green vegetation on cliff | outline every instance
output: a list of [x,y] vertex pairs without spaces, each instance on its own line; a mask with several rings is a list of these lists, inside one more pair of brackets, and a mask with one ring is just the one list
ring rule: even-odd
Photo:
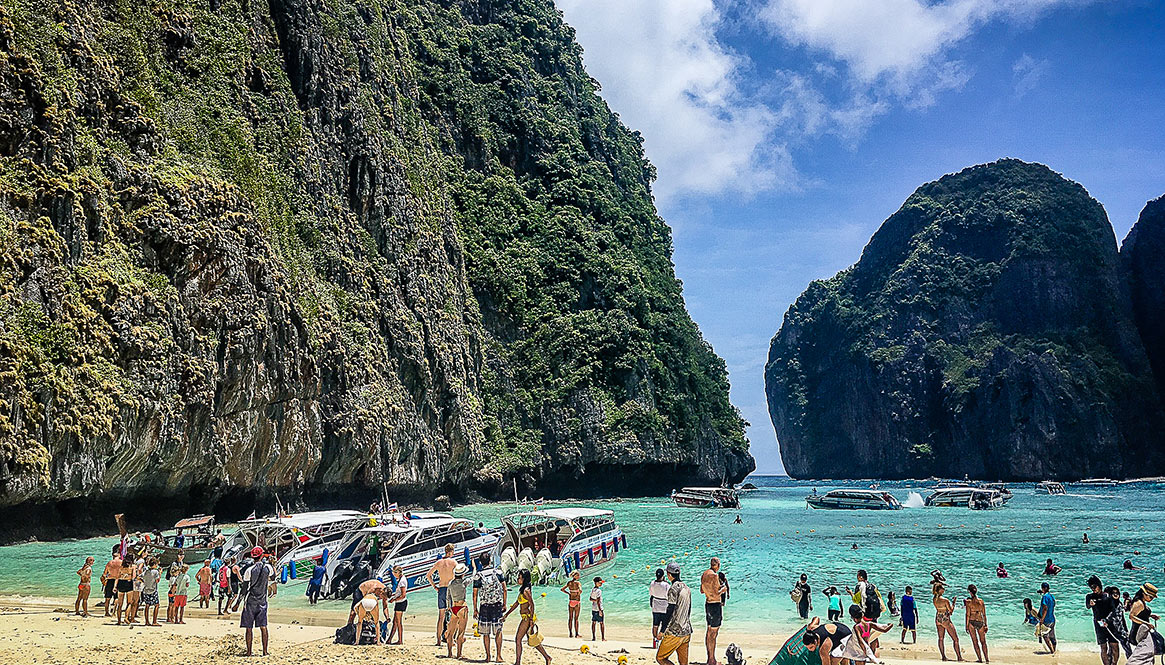
[[288,485],[433,489],[468,480],[485,489],[499,487],[506,473],[538,477],[593,464],[682,468],[693,479],[736,478],[751,469],[741,418],[728,401],[727,373],[686,312],[671,262],[670,232],[654,209],[641,141],[608,109],[582,67],[580,49],[550,0],[302,0],[118,1],[95,6],[68,0],[14,0],[0,8],[0,376],[0,503],[52,500],[104,490],[164,489],[167,496]]
[[773,339],[765,375],[770,408],[790,474],[808,476],[836,474],[832,461],[850,460],[843,473],[852,477],[923,477],[931,475],[1024,478],[1118,475],[1141,464],[1160,464],[1155,424],[1160,422],[1159,403],[1121,281],[1115,239],[1102,207],[1081,188],[1041,165],[1005,159],[959,172],[922,186],[878,229],[856,265],[828,280],[813,283],[789,310],[781,330]]

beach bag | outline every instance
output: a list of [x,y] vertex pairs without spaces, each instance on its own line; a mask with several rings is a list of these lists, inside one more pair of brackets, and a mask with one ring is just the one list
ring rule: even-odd
[[1151,630],[1149,636],[1153,640],[1154,648],[1154,655],[1165,655],[1165,638],[1155,630]]
[[539,647],[543,642],[543,638],[540,633],[537,624],[532,624],[527,635],[527,644],[531,647]]
[[802,596],[802,591],[798,588],[794,588],[790,593],[791,600],[796,604],[800,603]]
[[727,665],[747,665],[741,650],[735,643],[731,643],[728,647],[725,654]]

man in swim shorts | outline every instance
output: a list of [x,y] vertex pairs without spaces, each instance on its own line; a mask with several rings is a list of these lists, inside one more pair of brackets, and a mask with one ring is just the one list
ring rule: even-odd
[[710,561],[710,567],[701,575],[701,592],[705,597],[706,623],[707,627],[705,641],[707,653],[707,665],[718,665],[715,657],[718,632],[722,622],[723,595],[724,589],[719,576],[720,560],[714,556]]
[[119,546],[114,546],[111,559],[105,566],[100,578],[103,587],[104,603],[104,616],[107,617],[111,616],[116,598],[116,582],[120,575],[120,571],[122,563],[119,553]]
[[[438,610],[436,628],[437,646],[442,645],[443,629],[447,622],[449,612],[448,587],[454,578],[454,571],[457,564],[454,558],[454,547],[451,543],[445,545],[443,557],[434,563],[426,575],[429,584],[435,587],[437,591],[437,604]],[[436,574],[437,579],[433,580]]]

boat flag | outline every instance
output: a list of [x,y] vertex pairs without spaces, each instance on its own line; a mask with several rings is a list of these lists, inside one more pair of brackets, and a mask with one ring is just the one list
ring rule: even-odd
[[387,511],[390,512],[396,512],[398,509],[398,503],[394,502],[387,506]]

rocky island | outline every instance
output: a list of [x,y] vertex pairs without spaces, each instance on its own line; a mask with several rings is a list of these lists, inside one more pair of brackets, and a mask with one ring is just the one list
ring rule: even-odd
[[1165,246],[1165,203],[1151,202],[1119,252],[1105,210],[1081,187],[1042,165],[1007,159],[966,169],[920,187],[877,231],[854,266],[827,280],[812,283],[789,310],[772,342],[765,372],[767,400],[786,469],[795,478],[919,478],[931,476],[1026,480],[1148,476],[1165,473],[1165,422],[1160,395],[1165,375],[1165,273],[1159,265]]
[[522,492],[567,496],[661,492],[684,483],[737,481],[753,468],[741,416],[729,402],[726,370],[687,313],[671,262],[671,232],[655,211],[641,137],[621,124],[581,65],[581,49],[551,1],[280,0],[90,4],[44,0],[15,0],[0,7],[0,505],[6,526],[32,520],[69,526],[147,501],[155,518],[194,510],[239,517],[278,493],[320,506],[373,499],[385,484],[393,498],[511,494],[515,478]]

